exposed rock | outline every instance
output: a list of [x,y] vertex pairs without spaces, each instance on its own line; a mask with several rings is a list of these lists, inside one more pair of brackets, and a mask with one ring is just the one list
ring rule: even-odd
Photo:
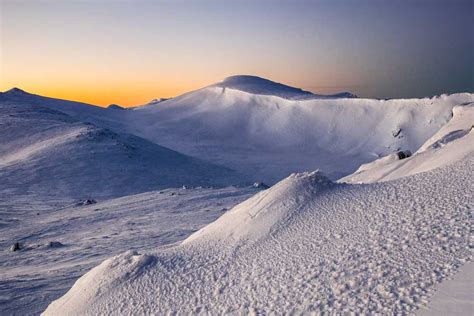
[[80,201],[80,202],[75,205],[77,206],[85,206],[95,204],[97,203],[97,201],[93,199],[85,199],[87,200]]
[[399,137],[399,139],[402,135],[401,136],[402,129],[398,127],[397,129],[396,127],[396,129],[392,131],[392,136],[395,137]]
[[398,158],[401,160],[409,157],[413,155],[412,154],[410,150],[401,150],[403,151],[398,151],[397,154]]
[[13,252],[21,250],[24,247],[22,243],[16,242],[10,247],[10,250]]
[[254,183],[253,186],[254,188],[263,189],[268,189],[269,187],[269,186],[262,182],[258,181]]

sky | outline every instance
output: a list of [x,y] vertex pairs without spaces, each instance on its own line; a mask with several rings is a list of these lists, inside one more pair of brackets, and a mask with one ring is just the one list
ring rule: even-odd
[[175,96],[220,81],[229,75],[252,74],[317,93],[352,92],[361,97],[382,98],[422,97],[457,92],[474,92],[474,1],[450,0],[335,0],[331,1],[227,0],[122,1],[118,0],[0,0],[0,92],[17,87],[33,93],[105,106],[112,103],[127,106],[143,104],[155,98]]

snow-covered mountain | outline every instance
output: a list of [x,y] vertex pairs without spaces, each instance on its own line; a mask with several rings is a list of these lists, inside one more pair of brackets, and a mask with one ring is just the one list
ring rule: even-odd
[[448,166],[389,182],[364,185],[335,184],[318,172],[293,175],[235,207],[217,220],[194,234],[178,246],[140,254],[131,251],[105,261],[79,279],[68,293],[50,305],[43,315],[75,314],[90,315],[107,313],[116,314],[175,313],[179,314],[318,313],[406,314],[426,307],[432,288],[450,276],[472,256],[469,245],[470,219],[468,215],[474,192],[473,173],[474,162],[472,153],[469,158]]
[[[239,183],[239,179],[235,173],[228,169],[181,154],[133,135],[119,133],[84,122],[65,114],[39,104],[0,100],[0,184],[0,193],[5,194],[14,194],[39,193],[75,197],[110,197],[148,191],[159,188],[202,185],[226,185]],[[14,93],[24,93],[15,90]]]
[[415,151],[451,118],[453,107],[459,104],[474,101],[474,96],[469,93],[420,99],[382,100],[335,98],[331,99],[291,100],[274,96],[253,94],[230,88],[211,86],[172,99],[153,106],[147,106],[133,110],[125,127],[128,131],[178,151],[204,159],[211,157],[226,166],[269,183],[274,183],[293,172],[321,169],[333,180],[354,172],[360,165],[402,149]]
[[445,124],[451,119],[453,106],[474,101],[474,94],[464,93],[420,99],[380,100],[338,97],[297,100],[291,99],[287,93],[294,94],[307,92],[253,76],[233,76],[213,85],[153,104],[144,105],[127,111],[112,111],[79,103],[30,95],[7,97],[16,101],[39,103],[46,107],[64,112],[78,119],[121,133],[127,133],[135,135],[184,154],[199,158],[235,170],[251,180],[258,180],[273,184],[292,173],[318,169],[324,170],[328,177],[335,180],[353,173],[361,165],[400,150],[416,151]]

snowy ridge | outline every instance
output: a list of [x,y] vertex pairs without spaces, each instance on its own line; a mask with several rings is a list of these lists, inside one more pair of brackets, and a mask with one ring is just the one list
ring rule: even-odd
[[[472,158],[424,173],[389,182],[366,185],[332,184],[318,174],[295,175],[253,198],[237,206],[222,218],[194,235],[180,246],[156,251],[153,256],[128,253],[114,258],[93,269],[79,280],[66,295],[51,304],[43,315],[77,314],[171,312],[184,313],[351,313],[411,313],[417,309],[426,307],[433,286],[450,276],[472,256],[469,246],[470,208],[474,191]],[[272,218],[276,213],[270,229],[262,218]],[[229,217],[238,218],[235,224],[228,221]],[[98,281],[93,275],[100,275]]]
[[[226,166],[247,175],[271,184],[293,173],[319,169],[323,170],[328,177],[334,180],[352,173],[362,164],[387,155],[400,149],[416,150],[451,118],[452,109],[455,105],[474,101],[474,95],[466,93],[422,99],[386,100],[352,99],[337,99],[294,101],[266,95],[257,95],[232,89],[209,87],[165,101],[158,106],[145,107],[132,111],[134,118],[130,120],[127,129],[143,137],[183,153],[201,158],[212,156]],[[392,135],[399,130],[397,136]]]
[[294,174],[276,184],[269,190],[265,190],[237,206],[212,223],[192,235],[182,242],[184,244],[214,240],[217,240],[227,243],[241,242],[243,239],[246,242],[254,241],[267,235],[276,233],[278,227],[285,227],[285,222],[291,220],[292,215],[288,213],[288,210],[295,212],[303,205],[311,202],[317,194],[330,188],[335,185],[319,171],[315,171],[310,173]]
[[[64,112],[78,119],[120,133],[132,134],[173,150],[235,170],[250,180],[273,184],[292,173],[321,169],[330,179],[335,180],[353,173],[363,164],[388,155],[398,150],[416,151],[445,124],[450,120],[453,106],[474,101],[474,94],[463,93],[420,99],[381,100],[350,98],[291,100],[276,96],[250,93],[238,89],[240,84],[251,82],[244,76],[237,76],[223,87],[218,83],[156,104],[146,105],[126,111],[113,111],[77,103],[35,96],[11,97],[15,102],[38,103],[46,107]],[[263,87],[269,86],[280,91],[276,83],[257,77],[252,77]]]
[[367,164],[362,165],[355,173],[341,179],[340,182],[355,183],[367,183],[385,181],[391,180],[434,169],[474,156],[474,133],[473,129],[474,119],[474,103],[469,103],[453,107],[453,117],[438,131],[421,146],[419,150],[415,152],[413,156],[402,160],[399,160],[396,154],[392,154]]

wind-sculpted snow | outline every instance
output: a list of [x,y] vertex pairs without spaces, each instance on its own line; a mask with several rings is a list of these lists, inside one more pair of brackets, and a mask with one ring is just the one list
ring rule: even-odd
[[341,179],[340,182],[357,183],[367,183],[391,180],[444,166],[469,157],[474,157],[474,103],[464,104],[453,108],[453,118],[423,144],[417,152],[412,156],[400,161],[395,153],[382,158],[361,166],[355,173]]
[[[213,223],[193,235],[181,245],[140,256],[129,253],[104,262],[81,278],[66,295],[49,306],[44,315],[75,314],[162,314],[175,312],[179,314],[200,313],[218,314],[227,313],[349,313],[406,314],[426,306],[434,285],[451,276],[466,262],[472,259],[469,244],[471,217],[474,193],[473,160],[469,159],[438,169],[388,182],[362,185],[336,184],[329,181],[319,173],[293,175],[237,206]],[[144,267],[132,263],[146,261]],[[101,274],[98,281],[92,276]]]
[[184,243],[190,243],[195,240],[200,242],[218,239],[226,243],[239,242],[242,238],[247,242],[251,240],[255,240],[267,236],[270,232],[277,225],[285,228],[285,222],[291,219],[293,215],[297,214],[300,206],[309,203],[319,194],[331,188],[335,185],[319,171],[316,171],[311,173],[293,174],[284,180],[276,184],[269,190],[262,191],[225,214],[215,222],[200,230],[184,241]]
[[57,196],[82,198],[95,197],[112,197],[170,187],[209,185],[227,185],[240,183],[241,179],[231,170],[184,155],[129,134],[121,134],[83,122],[57,111],[37,105],[0,101],[0,187],[1,194],[11,194],[40,193],[50,195],[54,192]]
[[390,154],[398,150],[409,150],[414,152],[451,119],[452,109],[455,105],[474,100],[472,94],[460,94],[421,99],[387,100],[349,99],[307,100],[303,101],[289,100],[273,96],[252,94],[228,88],[208,87],[155,105],[133,110],[127,128],[131,132],[183,153],[204,159],[211,157],[222,164],[258,180],[272,184],[292,173],[319,169],[324,170],[328,177],[334,180],[354,172],[360,165]]

